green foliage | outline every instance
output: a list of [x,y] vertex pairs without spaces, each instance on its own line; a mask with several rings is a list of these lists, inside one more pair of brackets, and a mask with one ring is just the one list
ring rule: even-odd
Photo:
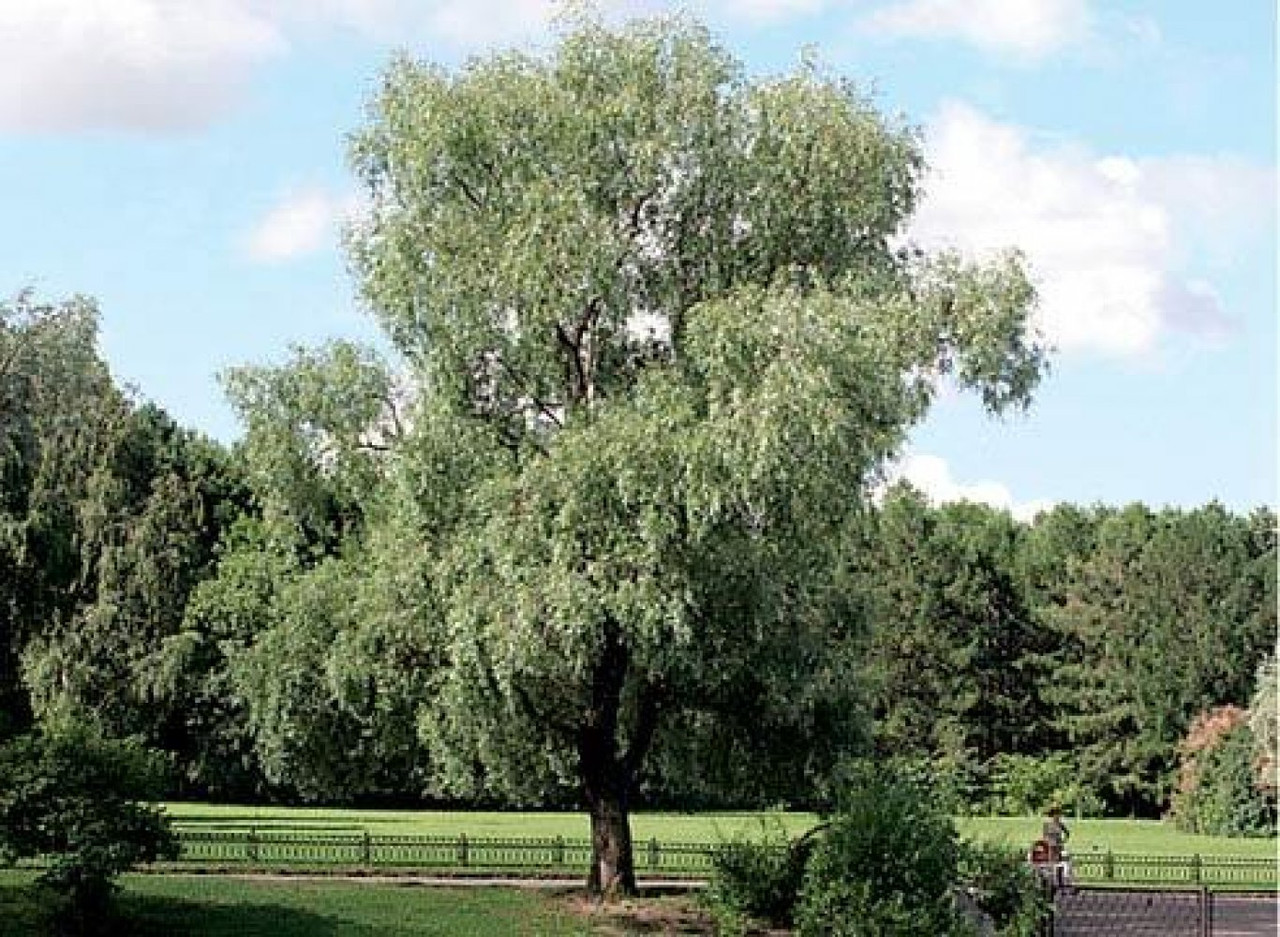
[[1076,761],[1068,752],[1055,752],[1042,755],[998,754],[990,764],[990,802],[993,812],[1003,815],[1039,815],[1055,804],[1065,813],[1088,815],[1096,814],[1099,804],[1090,792],[1081,786]]
[[1276,802],[1274,793],[1261,786],[1257,775],[1255,738],[1248,724],[1241,722],[1216,735],[1203,747],[1195,751],[1184,766],[1183,782],[1174,800],[1173,815],[1180,828],[1193,833],[1229,836],[1274,836],[1276,832]]
[[66,722],[38,733],[19,737],[0,748],[0,852],[6,860],[41,857],[48,863],[38,880],[68,898],[74,917],[85,922],[102,911],[110,895],[114,878],[135,864],[177,855],[177,844],[161,811],[148,804],[165,790],[165,760],[136,741],[107,739],[85,724]]
[[1249,517],[1231,516],[1218,504],[1189,511],[1166,509],[1158,513],[1137,505],[1120,510],[1098,510],[1092,551],[1069,566],[1056,602],[1044,611],[1046,624],[1060,635],[1059,665],[1051,686],[1059,724],[1069,746],[1079,751],[1082,782],[1103,794],[1110,811],[1153,813],[1167,802],[1174,786],[1176,748],[1194,714],[1224,703],[1245,704],[1257,664],[1273,647],[1276,632],[1275,515],[1264,509]]
[[951,892],[962,850],[953,823],[920,784],[881,769],[865,767],[854,771],[840,799],[839,809],[820,838],[807,865],[796,917],[799,935],[875,935],[879,937],[965,933],[965,927],[955,914]]
[[394,465],[397,516],[414,518],[434,560],[425,575],[437,597],[429,642],[442,656],[421,720],[441,790],[528,800],[577,785],[598,817],[624,818],[662,727],[740,710],[749,697],[767,724],[803,732],[809,750],[849,751],[859,740],[807,686],[848,686],[854,657],[826,652],[852,626],[836,585],[843,527],[864,504],[869,481],[928,409],[938,373],[951,374],[995,411],[1026,405],[1043,369],[1043,351],[1026,329],[1035,294],[1015,254],[985,265],[891,248],[915,207],[921,160],[916,134],[881,116],[852,84],[809,66],[781,78],[754,79],[699,26],[680,20],[641,21],[618,29],[579,19],[544,57],[516,52],[472,60],[454,73],[401,58],[388,71],[352,152],[372,209],[349,243],[362,293],[415,378],[418,407]]
[[760,822],[760,835],[753,838],[740,831],[730,840],[721,842],[712,855],[713,876],[706,898],[722,922],[747,919],[763,920],[778,926],[785,926],[791,923],[813,841],[807,836],[793,842],[776,818],[771,826],[763,817]]
[[932,509],[922,494],[900,484],[887,495],[880,511],[870,516],[856,548],[860,573],[855,586],[874,624],[868,647],[868,664],[876,715],[876,740],[882,754],[938,757],[955,763],[984,762],[1000,752],[1035,750],[1047,742],[1049,711],[1040,691],[1045,684],[1045,654],[1051,650],[1051,635],[1036,625],[1015,565],[1027,533],[1006,513],[975,504],[954,504]]
[[1277,751],[1277,741],[1280,734],[1280,681],[1278,677],[1277,658],[1274,652],[1258,665],[1254,692],[1250,702],[1248,722],[1255,741],[1254,760],[1257,786],[1274,800],[1277,794],[1278,781],[1277,774],[1280,769],[1280,758]]
[[960,851],[957,873],[958,883],[967,890],[981,909],[992,918],[997,933],[1003,937],[1036,937],[1043,933],[1044,922],[1051,912],[1051,906],[1042,883],[1027,863],[1023,851],[1003,845],[978,842],[964,842]]

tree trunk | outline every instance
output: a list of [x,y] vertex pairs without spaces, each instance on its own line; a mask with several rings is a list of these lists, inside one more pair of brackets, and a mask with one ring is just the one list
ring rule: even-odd
[[591,821],[592,857],[587,884],[591,894],[608,898],[633,895],[636,889],[629,819],[629,800],[638,765],[652,735],[651,731],[640,733],[632,741],[632,749],[625,754],[621,752],[618,734],[623,690],[630,665],[630,657],[618,627],[606,627],[600,655],[593,669],[591,704],[578,733],[578,768]]
[[588,888],[591,894],[611,898],[635,895],[636,885],[627,796],[611,792],[595,799],[590,805],[592,860],[588,876]]

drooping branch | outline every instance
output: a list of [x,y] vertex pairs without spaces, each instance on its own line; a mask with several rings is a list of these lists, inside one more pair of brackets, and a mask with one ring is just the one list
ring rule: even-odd
[[555,718],[536,704],[526,688],[521,684],[517,682],[514,687],[515,696],[520,707],[527,717],[537,725],[560,737],[563,741],[572,744],[577,737],[578,727],[565,720]]
[[622,762],[628,787],[634,787],[659,725],[666,694],[664,685],[659,681],[646,680],[645,685],[641,688],[635,729]]

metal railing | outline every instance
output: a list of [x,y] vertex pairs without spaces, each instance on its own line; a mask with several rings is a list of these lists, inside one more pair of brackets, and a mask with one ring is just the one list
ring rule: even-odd
[[[177,861],[164,867],[474,872],[585,873],[590,863],[591,847],[589,840],[561,838],[510,838],[371,834],[367,831],[318,833],[252,828],[228,830],[176,829],[182,851]],[[702,843],[661,842],[654,839],[635,842],[634,857],[637,872],[656,876],[679,877],[703,877],[710,873],[715,845]]]
[[1074,854],[1071,860],[1076,881],[1091,884],[1119,884],[1197,887],[1203,885],[1221,889],[1275,887],[1277,883],[1277,865],[1275,860],[1267,857],[1217,856],[1212,855],[1166,856],[1115,853],[1107,851]]
[[[360,829],[309,830],[245,827],[217,830],[177,827],[182,853],[177,861],[166,866],[194,868],[242,868],[291,870],[422,871],[459,872],[520,872],[543,875],[586,873],[592,848],[586,839],[401,835],[374,834]],[[1277,863],[1264,857],[1200,856],[1160,856],[1107,852],[1078,853],[1072,857],[1074,881],[1084,885],[1127,885],[1194,888],[1201,885],[1220,890],[1274,889],[1277,885]],[[656,877],[699,878],[710,875],[716,843],[667,842],[651,839],[635,841],[634,855],[637,872]]]

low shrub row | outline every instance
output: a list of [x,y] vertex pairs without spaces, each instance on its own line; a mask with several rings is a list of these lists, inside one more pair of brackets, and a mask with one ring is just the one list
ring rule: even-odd
[[724,934],[743,933],[752,920],[793,927],[800,937],[906,937],[919,934],[966,935],[974,932],[975,922],[965,906],[975,907],[991,919],[998,935],[1033,937],[1048,908],[1042,889],[1022,858],[997,846],[962,842],[952,821],[928,786],[891,768],[869,766],[854,772],[841,788],[837,809],[828,821],[799,840],[789,840],[780,824],[765,828],[757,839],[738,837],[722,845],[715,855],[715,875],[706,899]]

